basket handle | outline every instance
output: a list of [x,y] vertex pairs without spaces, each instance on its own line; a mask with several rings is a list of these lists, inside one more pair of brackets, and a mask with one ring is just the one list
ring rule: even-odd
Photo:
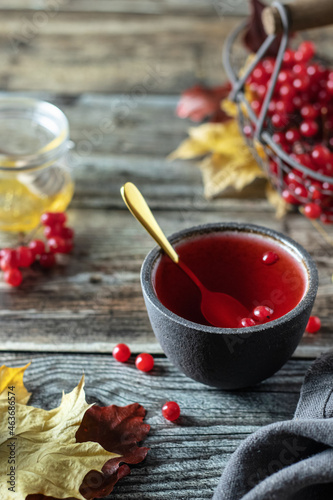
[[[290,31],[298,31],[310,29],[333,24],[333,0],[296,0],[292,3],[284,6],[288,14],[290,26]],[[271,7],[267,7],[263,12],[262,19],[265,30],[268,35],[275,34],[279,34],[283,32],[283,26],[280,14],[277,8],[273,6]]]

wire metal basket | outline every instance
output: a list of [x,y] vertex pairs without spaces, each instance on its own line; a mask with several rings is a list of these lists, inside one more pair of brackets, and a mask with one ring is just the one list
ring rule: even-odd
[[[300,163],[283,150],[273,137],[275,130],[268,126],[269,121],[268,116],[269,106],[273,96],[290,38],[290,16],[286,6],[277,1],[271,5],[277,10],[281,18],[282,28],[281,40],[272,75],[269,82],[267,91],[259,115],[254,112],[248,99],[246,89],[246,81],[258,64],[265,56],[272,43],[276,40],[277,34],[269,34],[257,53],[248,64],[243,60],[241,73],[235,69],[235,52],[237,52],[237,40],[246,27],[248,22],[242,23],[228,38],[224,47],[223,60],[226,71],[232,86],[232,91],[230,97],[237,105],[240,128],[248,145],[256,159],[277,191],[281,193],[289,188],[286,179],[287,174],[292,172],[298,182],[304,184],[305,180],[317,183],[317,189],[320,193],[321,200],[325,200],[327,206],[325,206],[326,222],[333,222],[333,178],[311,169]],[[308,191],[306,196],[292,192],[294,199],[294,205],[302,205],[314,201]],[[245,134],[244,130],[251,132]]]

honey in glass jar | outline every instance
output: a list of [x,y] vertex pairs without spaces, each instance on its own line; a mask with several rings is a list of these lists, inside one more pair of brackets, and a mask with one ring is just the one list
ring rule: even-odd
[[60,212],[66,209],[72,198],[74,190],[74,185],[71,178],[68,157],[68,151],[70,146],[68,121],[63,112],[52,104],[34,99],[17,97],[0,98],[0,230],[9,231],[30,231],[38,225],[42,213],[46,211]]

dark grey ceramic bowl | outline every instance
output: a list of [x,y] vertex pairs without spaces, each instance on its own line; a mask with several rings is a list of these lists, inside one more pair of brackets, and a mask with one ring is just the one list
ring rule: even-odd
[[313,306],[318,286],[318,276],[315,264],[307,251],[294,241],[280,233],[263,227],[247,224],[225,223],[216,223],[190,228],[172,235],[169,239],[172,244],[176,244],[189,238],[203,234],[230,231],[253,233],[272,239],[278,244],[283,246],[303,264],[308,278],[308,286],[302,299],[295,308],[282,317],[267,323],[243,329],[229,329],[202,325],[187,320],[173,313],[162,304],[157,297],[152,284],[152,274],[162,251],[157,247],[150,252],[143,263],[141,271],[141,284],[150,321],[154,332],[163,350],[172,363],[187,376],[204,384],[225,389],[238,389],[256,384],[274,374],[290,357],[296,348],[303,334]]

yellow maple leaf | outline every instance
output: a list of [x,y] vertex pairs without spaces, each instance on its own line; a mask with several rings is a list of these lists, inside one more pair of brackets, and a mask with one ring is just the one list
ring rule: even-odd
[[178,158],[187,159],[196,157],[211,153],[217,153],[230,156],[248,156],[248,148],[242,136],[239,131],[237,120],[230,120],[224,123],[207,123],[197,127],[188,129],[190,138],[184,141],[169,157],[173,159]]
[[265,177],[265,175],[253,158],[250,152],[248,151],[248,157],[236,157],[230,161],[229,157],[218,154],[214,154],[201,162],[200,167],[202,171],[204,183],[204,193],[207,198],[211,198],[218,195],[228,187],[232,187],[239,191],[259,177]]
[[[78,385],[70,394],[63,394],[61,403],[59,407],[50,411],[24,405],[19,403],[15,405],[15,436],[9,436],[8,423],[9,417],[7,401],[0,400],[0,499],[5,500],[24,500],[28,494],[41,494],[61,499],[71,497],[77,499],[84,500],[79,489],[86,474],[92,470],[100,471],[105,463],[112,458],[120,455],[108,452],[98,443],[90,442],[76,443],[75,435],[85,413],[92,405],[88,405],[85,400],[84,388],[84,376]],[[14,466],[9,463],[10,459],[14,460]],[[12,486],[12,480],[14,491],[7,489]]]
[[30,398],[31,394],[27,390],[24,385],[23,380],[24,373],[30,364],[29,362],[26,366],[22,367],[14,368],[8,367],[4,365],[0,366],[0,400],[8,400],[8,388],[11,387],[12,388],[11,392],[15,393],[15,399],[16,403],[27,404]]

